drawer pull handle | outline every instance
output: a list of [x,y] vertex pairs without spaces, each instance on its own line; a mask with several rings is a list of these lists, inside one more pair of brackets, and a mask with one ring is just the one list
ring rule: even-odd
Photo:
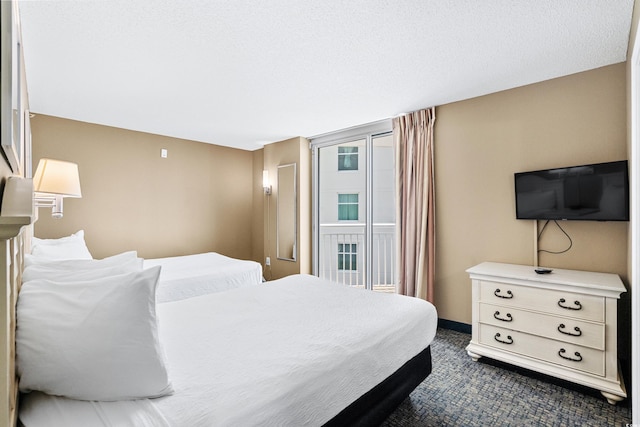
[[506,318],[499,317],[501,312],[497,311],[494,314],[494,318],[498,320],[506,322],[510,322],[513,321],[512,315],[509,313],[505,314]]
[[582,308],[582,306],[580,302],[578,301],[574,301],[574,305],[577,307],[574,307],[563,305],[567,301],[563,298],[562,298],[558,301],[558,305],[563,308],[565,309],[574,310],[581,310]]
[[559,350],[558,355],[562,358],[566,360],[574,361],[575,362],[579,362],[583,360],[583,359],[579,352],[575,352],[574,354],[577,358],[568,357],[563,355],[567,351],[563,348]]
[[500,298],[507,299],[512,299],[513,297],[512,291],[508,290],[506,292],[507,295],[500,295],[501,290],[500,289],[496,289],[494,292],[494,295]]
[[580,328],[576,326],[575,328],[574,326],[574,330],[576,333],[571,332],[567,332],[563,330],[566,326],[564,324],[560,324],[557,329],[558,329],[558,331],[564,334],[572,336],[581,336],[582,334],[582,332]]
[[514,341],[510,335],[507,336],[507,341],[499,339],[501,335],[500,333],[496,333],[496,334],[494,337],[495,340],[501,343],[508,344],[513,344]]

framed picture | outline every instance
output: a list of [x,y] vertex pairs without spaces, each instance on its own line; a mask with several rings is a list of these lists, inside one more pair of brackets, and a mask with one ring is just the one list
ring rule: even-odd
[[25,125],[25,113],[27,109],[27,97],[26,78],[24,68],[24,59],[21,45],[19,20],[16,2],[4,2],[0,2],[2,21],[2,31],[1,35],[2,53],[0,66],[2,77],[1,85],[2,95],[1,115],[2,121],[2,131],[0,135],[0,147],[9,166],[14,174],[24,176],[24,169]]

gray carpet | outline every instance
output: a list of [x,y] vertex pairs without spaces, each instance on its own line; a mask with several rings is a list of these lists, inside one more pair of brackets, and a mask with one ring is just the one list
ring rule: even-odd
[[432,349],[433,370],[430,376],[422,382],[389,418],[383,423],[382,427],[435,426],[492,426],[624,426],[632,421],[629,399],[612,406],[597,391],[513,367],[483,358],[478,362],[473,362],[464,349],[470,340],[471,335],[439,328]]

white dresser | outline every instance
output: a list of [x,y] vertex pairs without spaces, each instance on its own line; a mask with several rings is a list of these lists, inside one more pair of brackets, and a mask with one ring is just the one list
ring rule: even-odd
[[623,380],[620,374],[617,356],[617,300],[626,290],[619,276],[614,274],[555,269],[550,274],[537,274],[532,266],[485,262],[467,270],[472,280],[472,339],[466,350],[475,361],[484,356],[598,389],[611,405],[627,397]]

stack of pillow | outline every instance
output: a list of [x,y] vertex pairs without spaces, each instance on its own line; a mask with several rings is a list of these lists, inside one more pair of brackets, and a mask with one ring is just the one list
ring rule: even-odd
[[31,254],[25,255],[25,266],[17,307],[16,356],[20,391],[25,392],[36,390],[53,395],[64,396],[75,399],[111,401],[158,397],[174,392],[166,368],[165,357],[158,338],[155,297],[160,270],[160,266],[143,270],[143,260],[134,252],[127,252],[99,260],[93,259],[85,244],[83,231],[58,239],[33,239]]
[[80,230],[72,235],[56,239],[41,239],[36,237],[32,237],[31,248],[31,254],[25,254],[26,263],[41,263],[59,260],[73,260],[86,259],[91,260],[93,258],[86,245],[84,238],[84,231]]

